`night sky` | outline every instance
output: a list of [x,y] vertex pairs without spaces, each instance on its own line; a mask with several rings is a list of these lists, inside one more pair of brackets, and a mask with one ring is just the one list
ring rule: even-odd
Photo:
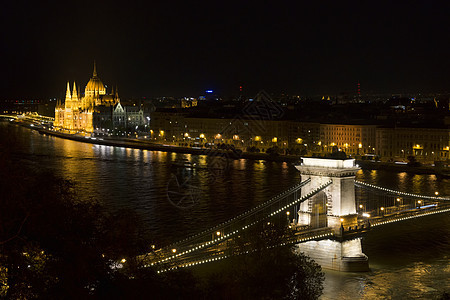
[[184,96],[197,96],[207,89],[211,89],[222,95],[236,95],[239,85],[243,85],[246,93],[253,96],[260,89],[275,93],[283,92],[304,95],[327,93],[354,92],[357,81],[361,82],[362,93],[446,92],[450,90],[450,1],[398,1],[394,3],[375,1],[201,1],[166,1],[137,2],[130,1],[110,2],[96,1],[58,2],[51,4],[45,1],[3,1],[0,12],[1,32],[1,98],[43,98],[64,96],[66,80],[75,81],[84,88],[92,73],[92,62],[96,59],[99,76],[107,86],[118,85],[121,97]]

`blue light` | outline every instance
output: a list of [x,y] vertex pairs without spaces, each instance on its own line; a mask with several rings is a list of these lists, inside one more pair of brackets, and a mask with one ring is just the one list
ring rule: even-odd
[[204,92],[209,93],[213,93],[213,90],[207,90]]

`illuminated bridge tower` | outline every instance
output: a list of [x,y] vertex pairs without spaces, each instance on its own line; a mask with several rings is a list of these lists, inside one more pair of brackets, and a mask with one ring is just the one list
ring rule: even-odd
[[328,227],[332,229],[335,236],[341,238],[333,240],[310,241],[298,245],[298,250],[315,259],[322,267],[342,271],[368,271],[368,257],[362,253],[361,238],[355,238],[347,241],[342,238],[342,229],[358,225],[355,196],[355,175],[359,168],[355,164],[355,159],[303,158],[303,163],[296,167],[301,173],[303,181],[310,178],[310,183],[302,189],[302,196],[328,182],[332,182],[329,186],[300,205],[298,225],[308,225],[314,228]]

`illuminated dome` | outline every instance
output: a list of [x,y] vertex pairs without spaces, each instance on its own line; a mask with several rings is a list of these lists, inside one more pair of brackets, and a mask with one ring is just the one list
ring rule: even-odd
[[96,94],[105,95],[106,91],[105,87],[100,79],[97,75],[95,61],[94,64],[93,76],[89,81],[86,86],[85,91],[85,96],[88,96]]

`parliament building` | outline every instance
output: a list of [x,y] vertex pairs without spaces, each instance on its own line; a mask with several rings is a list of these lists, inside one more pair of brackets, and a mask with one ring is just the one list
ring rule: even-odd
[[68,81],[67,85],[67,89],[64,103],[58,102],[55,109],[55,116],[54,127],[68,131],[71,133],[84,132],[90,133],[94,132],[94,114],[103,108],[113,108],[120,100],[117,89],[117,87],[115,94],[113,90],[110,94],[106,94],[106,89],[99,77],[97,75],[96,66],[94,61],[94,68],[92,77],[87,84],[85,88],[84,95],[78,89],[74,81],[72,92]]

